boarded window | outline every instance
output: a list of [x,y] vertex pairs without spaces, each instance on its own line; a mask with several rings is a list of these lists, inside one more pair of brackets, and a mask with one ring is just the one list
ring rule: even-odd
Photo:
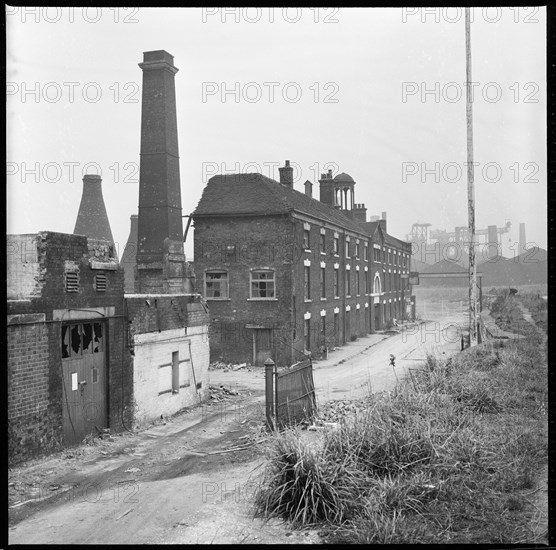
[[174,351],[176,352],[172,352],[172,389],[173,393],[178,393],[180,384],[179,383],[179,351]]

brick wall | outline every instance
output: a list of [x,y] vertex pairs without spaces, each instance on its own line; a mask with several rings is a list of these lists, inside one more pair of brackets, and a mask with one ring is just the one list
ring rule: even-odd
[[[58,448],[62,442],[61,425],[58,408],[51,399],[53,378],[49,366],[49,332],[47,324],[27,319],[32,323],[27,325],[13,325],[7,327],[8,383],[8,413],[9,423],[8,454],[11,461],[16,462],[36,453],[39,449],[46,451]],[[18,318],[20,322],[27,322],[26,316]]]
[[[131,423],[133,391],[132,374],[129,364],[129,354],[125,348],[123,315],[123,268],[102,270],[92,269],[89,260],[92,255],[87,237],[49,232],[43,232],[34,236],[38,277],[34,289],[18,300],[8,300],[8,391],[9,459],[14,462],[63,447],[62,410],[64,403],[62,380],[61,329],[60,315],[54,318],[55,310],[76,310],[90,308],[112,308],[115,317],[107,320],[106,358],[108,423],[110,428],[118,431]],[[79,293],[66,293],[64,273],[66,260],[74,261],[79,266]],[[94,290],[94,276],[102,271],[106,275],[107,287],[105,293]],[[99,319],[99,314],[80,312],[81,318]],[[22,261],[20,255],[7,259],[14,262]],[[42,315],[44,321],[38,322],[36,314]],[[19,271],[15,267],[10,278]]]
[[[253,362],[253,329],[245,325],[254,325],[287,332],[292,322],[292,263],[299,255],[299,249],[294,247],[293,223],[289,216],[263,216],[239,218],[195,218],[194,266],[197,286],[196,291],[204,295],[205,269],[222,269],[228,273],[229,283],[229,299],[220,300],[207,298],[210,314],[211,361]],[[275,270],[275,289],[277,300],[250,301],[250,270],[265,267]],[[289,346],[276,344],[276,361],[280,364],[289,364],[292,352]]]
[[[365,267],[370,270],[370,262],[364,260],[364,244],[370,240],[349,232],[351,250],[350,258],[346,258],[346,233],[342,228],[325,225],[321,222],[296,220],[295,234],[302,250],[300,259],[295,265],[293,292],[296,302],[296,338],[293,344],[298,351],[305,350],[305,326],[306,316],[310,314],[309,324],[310,336],[310,350],[314,356],[320,354],[324,346],[330,347],[351,341],[352,336],[361,337],[370,332],[369,304],[370,296],[365,294]],[[310,301],[306,300],[304,284],[306,266],[310,268]],[[308,252],[303,246],[303,236],[308,223],[310,230],[310,248]],[[321,295],[320,277],[322,263],[325,271],[325,300]],[[334,297],[334,275],[336,265],[339,279],[338,292],[339,298]],[[334,255],[333,242],[335,233],[339,234],[339,253]],[[320,243],[321,229],[325,229],[325,251],[321,254]],[[351,292],[349,297],[345,294],[346,284],[346,276],[350,276]],[[358,266],[360,274],[360,292],[358,296],[356,284]],[[359,259],[354,254],[356,239],[359,239]],[[346,317],[346,307],[350,307],[349,324]],[[322,328],[323,310],[325,319],[324,334]],[[335,326],[335,309],[337,312],[337,330]],[[310,261],[310,266],[305,265]],[[346,270],[348,264],[350,269]]]

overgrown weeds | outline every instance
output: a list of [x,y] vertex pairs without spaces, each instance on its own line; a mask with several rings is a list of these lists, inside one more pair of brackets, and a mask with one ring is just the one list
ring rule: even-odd
[[357,407],[357,413],[347,412],[336,427],[317,434],[290,429],[276,435],[268,466],[256,498],[257,514],[264,516],[279,516],[299,526],[321,524],[325,540],[338,543],[496,543],[533,542],[528,526],[529,507],[523,493],[534,489],[536,473],[547,455],[546,432],[546,366],[536,327],[532,327],[531,337],[522,340],[477,346],[447,360],[428,357],[425,366],[397,385],[394,391],[368,395]]

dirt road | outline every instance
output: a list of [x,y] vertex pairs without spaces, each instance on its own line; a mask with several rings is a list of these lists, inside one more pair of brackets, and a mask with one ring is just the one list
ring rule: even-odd
[[[241,392],[215,404],[200,406],[136,434],[128,433],[62,452],[42,461],[34,461],[9,471],[9,540],[10,544],[93,543],[159,543],[191,544],[214,543],[318,543],[317,533],[292,531],[280,521],[252,520],[250,504],[256,485],[255,477],[264,464],[263,453],[268,438],[264,430],[264,377],[261,371],[240,370],[236,372],[211,371],[211,385],[223,384]],[[449,323],[463,320],[446,318],[436,324],[427,323],[392,336],[368,347],[363,338],[346,350],[361,348],[362,353],[339,364],[316,365],[314,375],[319,401],[355,396],[371,387],[374,392],[392,388],[397,378],[389,362],[389,354],[396,355],[396,373],[399,378],[408,368],[418,366],[429,351],[450,353],[459,349],[459,340],[445,330]]]

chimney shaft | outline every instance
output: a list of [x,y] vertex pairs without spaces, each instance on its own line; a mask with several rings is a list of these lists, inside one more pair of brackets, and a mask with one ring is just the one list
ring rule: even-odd
[[526,248],[526,236],[525,223],[520,223],[519,228],[519,254],[521,254],[525,252]]
[[305,193],[308,197],[312,198],[312,190],[313,184],[308,180],[307,180],[304,185],[305,187]]
[[186,281],[185,257],[183,247],[183,231],[176,107],[175,74],[179,71],[174,65],[173,56],[163,50],[144,52],[143,62],[139,64],[143,74],[141,127],[140,172],[137,251],[137,269],[136,292],[173,292],[188,291],[189,285]]
[[289,188],[293,188],[293,169],[290,165],[290,160],[285,160],[285,166],[279,168],[280,179],[280,183]]
[[73,233],[97,239],[105,240],[114,243],[109,221],[107,214],[102,192],[102,181],[101,176],[88,174],[83,177],[83,189],[81,201]]
[[387,218],[387,213],[383,211],[381,215],[381,219],[386,220]]

